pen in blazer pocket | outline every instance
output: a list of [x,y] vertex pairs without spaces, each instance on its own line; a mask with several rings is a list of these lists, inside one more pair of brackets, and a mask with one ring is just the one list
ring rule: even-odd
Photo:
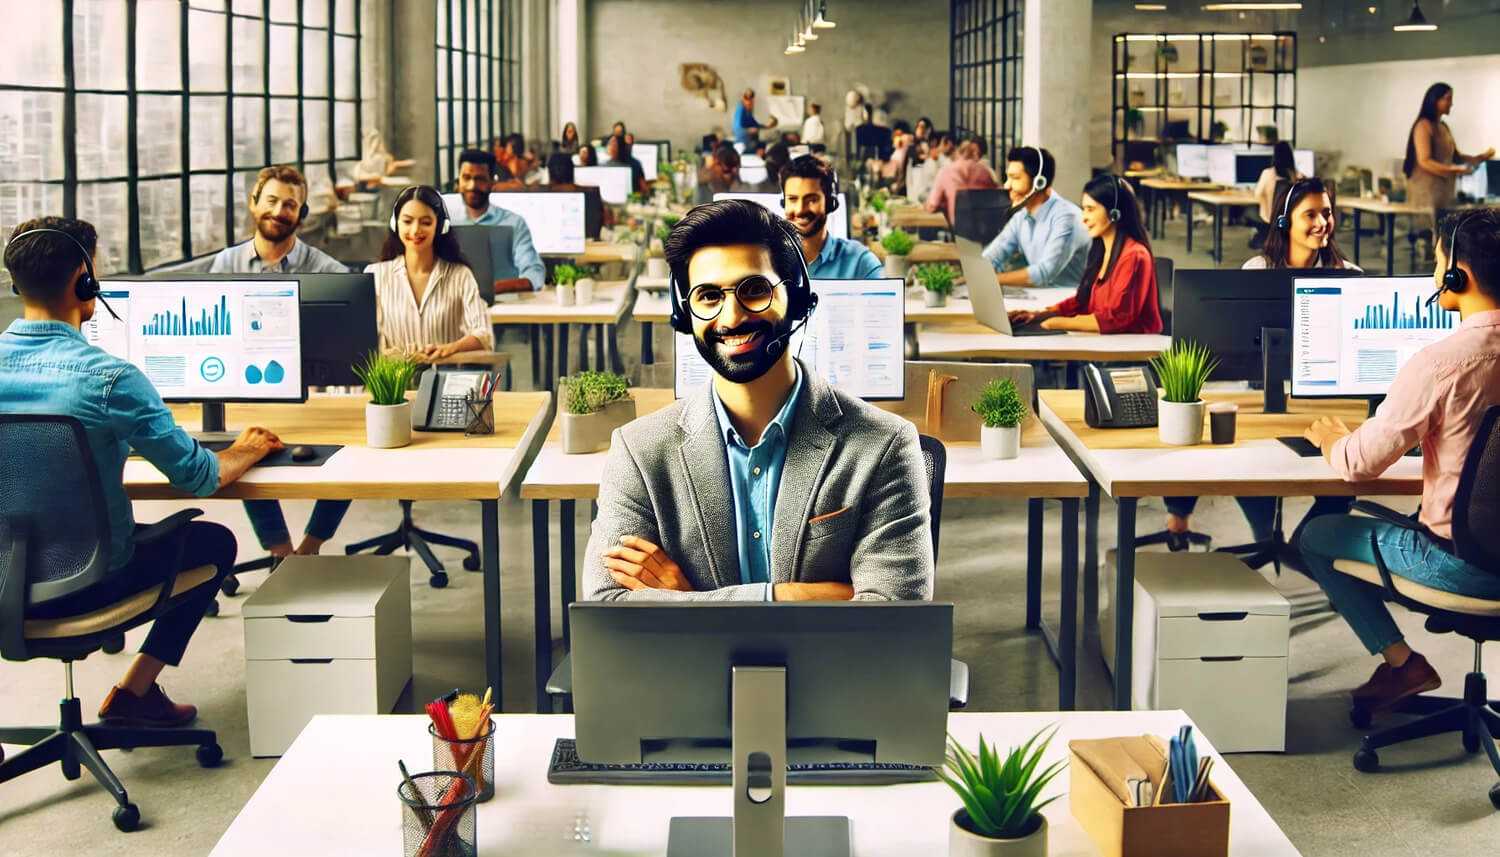
[[830,519],[840,515],[850,510],[853,506],[846,506],[833,512],[817,516],[809,519],[809,523],[816,523]]

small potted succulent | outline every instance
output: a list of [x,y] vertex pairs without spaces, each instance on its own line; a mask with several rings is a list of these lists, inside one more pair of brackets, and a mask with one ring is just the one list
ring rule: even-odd
[[914,270],[915,279],[924,288],[924,304],[928,307],[942,307],[946,305],[948,297],[954,289],[955,272],[948,263],[936,262],[919,265]]
[[1138,108],[1131,107],[1126,110],[1125,119],[1128,133],[1138,138],[1142,135],[1144,126],[1144,113]]
[[580,269],[570,264],[557,264],[553,271],[553,278],[557,291],[557,303],[561,306],[571,306],[576,304],[575,286],[580,275]]
[[649,248],[646,260],[646,276],[657,280],[666,279],[669,275],[668,266],[664,256],[664,245],[672,230],[679,218],[663,218],[663,222],[656,227],[655,233],[656,243]]
[[1205,346],[1186,341],[1180,341],[1150,361],[1160,382],[1163,393],[1159,408],[1159,437],[1162,443],[1173,445],[1194,445],[1201,442],[1205,418],[1206,404],[1201,397],[1202,386],[1220,363]]
[[1066,765],[1065,758],[1045,768],[1040,767],[1041,760],[1056,731],[1054,726],[1050,732],[1043,730],[1003,756],[980,736],[977,757],[949,736],[949,750],[943,767],[936,774],[960,796],[963,806],[953,814],[950,828],[949,857],[1046,857],[1048,828],[1041,810],[1059,796],[1039,800],[1040,794]]
[[883,234],[887,231],[890,207],[888,201],[889,195],[886,189],[882,188],[874,191],[868,201],[868,205],[875,217],[878,232]]
[[412,433],[412,409],[406,394],[416,370],[416,363],[405,358],[370,352],[362,363],[355,365],[351,368],[368,392],[370,399],[366,406],[366,424],[367,446],[374,448],[396,448],[410,444]]
[[997,378],[989,381],[971,406],[971,410],[982,418],[981,447],[984,457],[998,459],[1013,459],[1019,455],[1021,425],[1028,413],[1028,409],[1013,379]]
[[885,276],[905,278],[909,269],[909,255],[916,244],[914,240],[907,232],[898,229],[887,232],[881,240],[881,244],[886,254],[883,266]]
[[629,393],[627,379],[622,375],[605,372],[582,371],[574,375],[563,378],[559,386],[563,407],[561,418],[561,436],[564,454],[591,453],[607,449],[613,430],[633,420],[636,415],[636,403]]

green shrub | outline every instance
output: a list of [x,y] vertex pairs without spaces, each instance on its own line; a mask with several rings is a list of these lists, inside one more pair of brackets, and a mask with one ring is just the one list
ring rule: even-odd
[[371,403],[378,405],[399,405],[406,401],[405,394],[416,371],[416,365],[413,361],[374,352],[370,352],[361,364],[356,364],[351,368],[369,393]]
[[553,271],[553,279],[555,284],[559,286],[572,286],[580,277],[584,276],[584,272],[579,268],[569,264],[558,264]]
[[907,232],[900,230],[892,230],[881,239],[881,244],[888,255],[905,256],[911,252],[915,245],[915,241]]
[[1200,400],[1202,387],[1210,375],[1218,366],[1220,361],[1211,354],[1207,347],[1188,341],[1177,341],[1173,346],[1150,361],[1162,386],[1165,401],[1173,403],[1192,403]]
[[1043,770],[1038,770],[1039,762],[1056,731],[1055,725],[1045,739],[1041,731],[1002,758],[997,748],[986,744],[981,734],[977,758],[949,735],[949,751],[943,767],[936,774],[957,793],[962,801],[974,833],[994,839],[1016,839],[1029,835],[1041,824],[1040,810],[1059,796],[1038,802],[1039,794],[1067,763],[1062,759]]
[[915,277],[925,290],[943,295],[949,295],[954,291],[955,273],[950,264],[938,262],[919,265],[914,272]]
[[991,428],[1002,427],[1008,428],[1018,426],[1027,415],[1028,410],[1013,379],[1006,378],[996,378],[989,381],[981,391],[971,407],[972,411],[981,417],[984,425]]
[[628,397],[628,383],[624,375],[584,370],[562,379],[559,385],[566,413],[578,415],[596,413],[611,403]]

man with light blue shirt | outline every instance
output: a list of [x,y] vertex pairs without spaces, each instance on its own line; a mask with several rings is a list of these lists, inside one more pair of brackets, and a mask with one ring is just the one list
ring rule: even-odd
[[[1008,190],[1013,208],[1020,208],[997,237],[984,249],[983,254],[996,270],[998,282],[1007,286],[1062,287],[1077,288],[1080,284],[1086,267],[1091,241],[1079,207],[1056,194],[1051,186],[1056,170],[1055,159],[1046,149],[1028,146],[1014,148],[1008,153],[1004,188]],[[1013,270],[1001,270],[1018,251],[1024,256],[1027,266]]]
[[224,248],[212,258],[207,270],[211,273],[348,273],[348,267],[319,250],[297,239],[296,231],[306,216],[307,184],[301,173],[291,166],[272,166],[261,170],[250,196],[249,210],[254,223],[255,233],[251,240]]
[[876,279],[883,275],[882,264],[870,250],[858,242],[828,235],[828,216],[837,210],[841,202],[838,192],[837,176],[832,166],[811,155],[804,155],[793,160],[780,171],[779,179],[785,216],[797,229],[811,277],[815,279]]
[[462,210],[448,211],[453,225],[507,226],[512,231],[511,267],[495,266],[494,293],[542,290],[545,280],[545,267],[535,247],[529,227],[521,216],[491,203],[490,194],[495,182],[496,161],[492,153],[478,149],[467,149],[460,153],[457,187],[463,203]]

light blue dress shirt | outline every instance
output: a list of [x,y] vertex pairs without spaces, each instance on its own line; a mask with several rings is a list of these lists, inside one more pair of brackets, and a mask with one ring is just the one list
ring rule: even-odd
[[815,279],[877,279],[883,276],[883,264],[868,248],[853,240],[828,236],[818,256],[809,266],[810,276]]
[[265,266],[257,253],[252,239],[223,249],[213,257],[207,270],[211,273],[255,274],[262,273],[348,273],[350,268],[318,249],[300,240],[296,241],[290,251],[275,265]]
[[796,380],[784,404],[753,447],[747,447],[733,426],[716,391],[713,400],[721,434],[725,440],[735,512],[739,565],[742,584],[765,584],[764,601],[774,600],[770,572],[770,546],[776,500],[787,451],[787,439],[803,384],[801,368],[794,361]]
[[1026,258],[1030,285],[1042,287],[1078,287],[1086,267],[1091,240],[1082,219],[1080,207],[1054,193],[1033,213],[1023,210],[1013,216],[998,236],[984,249],[983,254],[997,271],[1019,250]]
[[460,225],[508,226],[512,229],[511,261],[514,267],[512,271],[497,266],[493,273],[497,279],[523,277],[530,281],[533,291],[541,291],[545,281],[545,267],[536,249],[528,226],[522,217],[495,204],[491,204],[485,214],[477,219],[470,219],[467,208],[460,205],[457,212],[452,213],[452,224]]
[[131,446],[161,471],[175,488],[198,497],[208,497],[218,489],[219,460],[178,427],[155,388],[138,368],[89,344],[79,330],[64,322],[15,320],[0,337],[0,410],[10,413],[72,415],[82,422],[101,477],[109,524],[109,569],[118,569],[131,560],[135,522],[121,476],[128,451]]

